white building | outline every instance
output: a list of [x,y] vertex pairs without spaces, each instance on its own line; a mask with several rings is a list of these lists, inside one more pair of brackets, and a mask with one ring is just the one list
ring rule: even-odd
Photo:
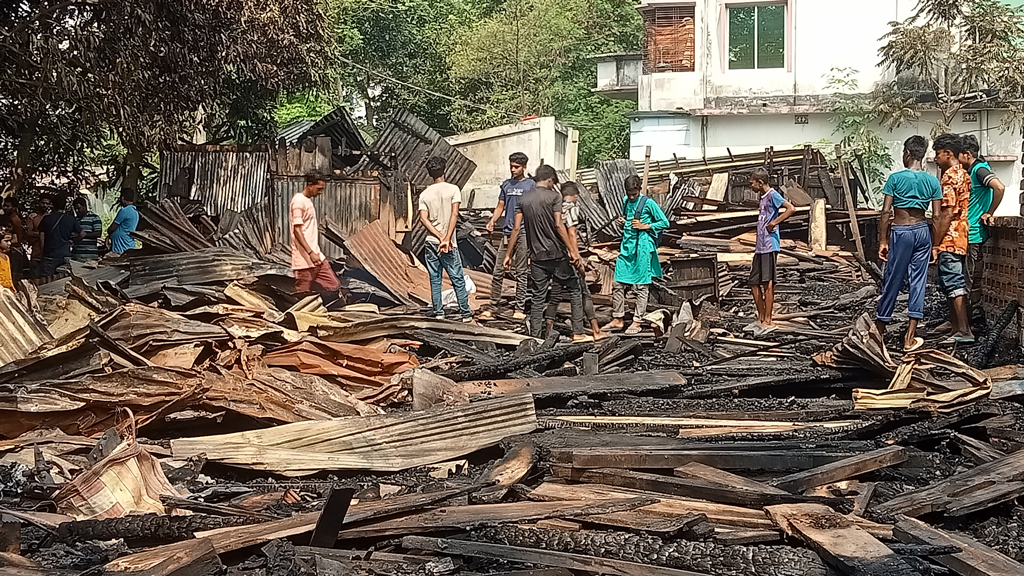
[[510,176],[508,158],[511,153],[523,151],[529,158],[528,171],[532,173],[542,162],[573,175],[577,167],[579,133],[576,129],[563,125],[553,117],[538,117],[514,123],[448,137],[446,141],[476,163],[477,168],[463,190],[463,206],[471,208],[493,208],[497,203],[500,184]]
[[[788,148],[824,140],[839,141],[825,104],[831,91],[826,86],[835,69],[853,69],[859,92],[869,92],[887,73],[878,67],[881,38],[890,29],[888,23],[912,16],[917,0],[697,0],[693,2],[646,0],[638,7],[644,19],[645,43],[643,53],[597,55],[597,92],[609,97],[636,99],[638,109],[631,117],[630,158],[642,161],[646,146],[652,146],[652,159],[690,158],[762,151],[767,147]],[[1018,215],[1017,190],[1021,172],[1021,130],[999,131],[1003,110],[973,110],[956,119],[951,128],[958,133],[972,132],[978,136],[983,152],[1008,190],[999,214]],[[890,143],[895,163],[900,162],[902,142],[912,134],[929,135],[937,115],[926,115],[918,123],[890,132],[878,129]]]

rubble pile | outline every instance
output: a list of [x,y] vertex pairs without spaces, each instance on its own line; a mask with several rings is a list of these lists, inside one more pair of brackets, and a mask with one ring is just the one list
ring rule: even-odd
[[[143,248],[73,270],[72,276],[0,293],[0,572],[13,574],[280,575],[562,575],[588,573],[627,576],[1024,575],[1019,497],[1024,493],[1024,389],[1018,365],[980,370],[977,360],[925,348],[900,356],[862,315],[874,307],[876,269],[847,244],[811,249],[798,212],[779,257],[777,332],[754,338],[743,332],[754,307],[742,287],[757,216],[741,193],[744,172],[768,160],[756,155],[647,168],[652,183],[663,186],[672,224],[661,255],[668,272],[656,287],[643,332],[579,344],[561,343],[558,335],[535,341],[509,314],[475,324],[432,319],[421,313],[430,298],[426,272],[409,250],[415,228],[400,239],[383,219],[344,234],[327,222],[323,230],[345,255],[332,262],[344,286],[340,295],[294,294],[280,246],[226,228],[181,200],[168,199],[144,208]],[[806,152],[773,154],[771,162],[793,189],[843,205],[830,175]],[[479,212],[461,213],[460,249],[476,253],[474,308],[502,296],[489,293],[494,249]],[[599,317],[607,321],[616,243],[613,227],[595,227],[586,256]],[[578,178],[598,187],[585,201],[592,216],[608,216],[618,190],[606,190],[632,163],[615,162]],[[852,217],[871,223],[871,212],[847,210],[827,214],[830,238],[841,238]],[[999,353],[993,329],[985,363]]]

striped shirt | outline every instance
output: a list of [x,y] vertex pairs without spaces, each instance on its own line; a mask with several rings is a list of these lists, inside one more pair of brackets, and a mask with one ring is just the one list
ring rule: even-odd
[[[94,260],[99,258],[99,253],[98,238],[82,238],[76,240],[73,245],[72,256],[75,260]],[[91,212],[87,212],[84,216],[78,218],[83,231],[87,235],[97,233],[102,233],[102,222],[99,216]]]

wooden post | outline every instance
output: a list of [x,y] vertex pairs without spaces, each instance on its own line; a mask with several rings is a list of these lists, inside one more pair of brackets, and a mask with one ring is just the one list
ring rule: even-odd
[[19,521],[13,517],[6,515],[0,515],[0,553],[4,553],[17,555],[21,555],[21,545],[20,534],[21,526]]
[[826,250],[827,241],[826,218],[826,199],[822,197],[813,198],[809,218],[809,244],[812,250],[817,251],[822,251]]
[[652,146],[646,146],[644,166],[642,180],[642,186],[641,190],[645,195],[649,195],[647,190],[648,184],[650,165]]
[[859,260],[863,263],[866,261],[856,210],[849,184],[848,174],[846,168],[846,164],[842,156],[842,146],[837,144],[835,148],[838,166],[841,178],[850,220],[851,231],[853,235]]
[[596,375],[599,371],[599,357],[597,353],[588,352],[583,354],[583,375]]

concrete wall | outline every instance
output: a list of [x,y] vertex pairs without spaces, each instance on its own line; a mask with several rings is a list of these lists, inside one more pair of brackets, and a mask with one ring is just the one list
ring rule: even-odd
[[[695,9],[696,66],[693,72],[656,73],[642,77],[641,84],[648,83],[648,89],[639,91],[638,110],[689,110],[724,107],[723,98],[748,98],[755,107],[759,98],[769,99],[789,96],[790,105],[800,105],[828,92],[825,87],[832,68],[850,68],[859,71],[855,77],[861,91],[869,91],[885,74],[877,67],[880,39],[889,29],[889,21],[906,19],[912,13],[917,0],[786,0],[778,3],[787,5],[786,52],[786,67],[777,69],[733,70],[728,69],[728,9],[730,5],[750,5],[749,0],[695,0]],[[665,0],[646,0],[640,8],[681,4]]]
[[573,173],[576,168],[579,135],[577,130],[563,125],[551,117],[544,117],[484,130],[456,135],[446,138],[449,143],[477,164],[477,169],[463,191],[463,207],[482,208],[492,208],[496,205],[500,183],[509,177],[508,155],[515,152],[524,152],[529,158],[528,172],[532,172],[542,161],[558,169]]
[[[729,150],[733,153],[761,152],[768,147],[783,149],[837,139],[828,114],[818,113],[808,114],[808,124],[800,125],[794,123],[794,114],[755,114],[704,116],[688,116],[681,114],[638,114],[631,121],[630,160],[644,160],[645,146],[652,145],[652,160],[672,159],[674,154],[682,160],[727,155]],[[1005,113],[1000,111],[980,111],[977,122],[965,123],[957,119],[951,128],[958,133],[975,133],[982,145],[982,153],[989,158],[995,172],[1008,188],[998,212],[999,216],[1020,216],[1018,197],[1022,170],[1021,159],[1021,134],[1019,130],[1000,131],[998,126]],[[879,127],[879,132],[889,141],[894,171],[901,168],[902,142],[913,134],[929,135],[936,116],[926,114],[921,120],[891,132]]]

